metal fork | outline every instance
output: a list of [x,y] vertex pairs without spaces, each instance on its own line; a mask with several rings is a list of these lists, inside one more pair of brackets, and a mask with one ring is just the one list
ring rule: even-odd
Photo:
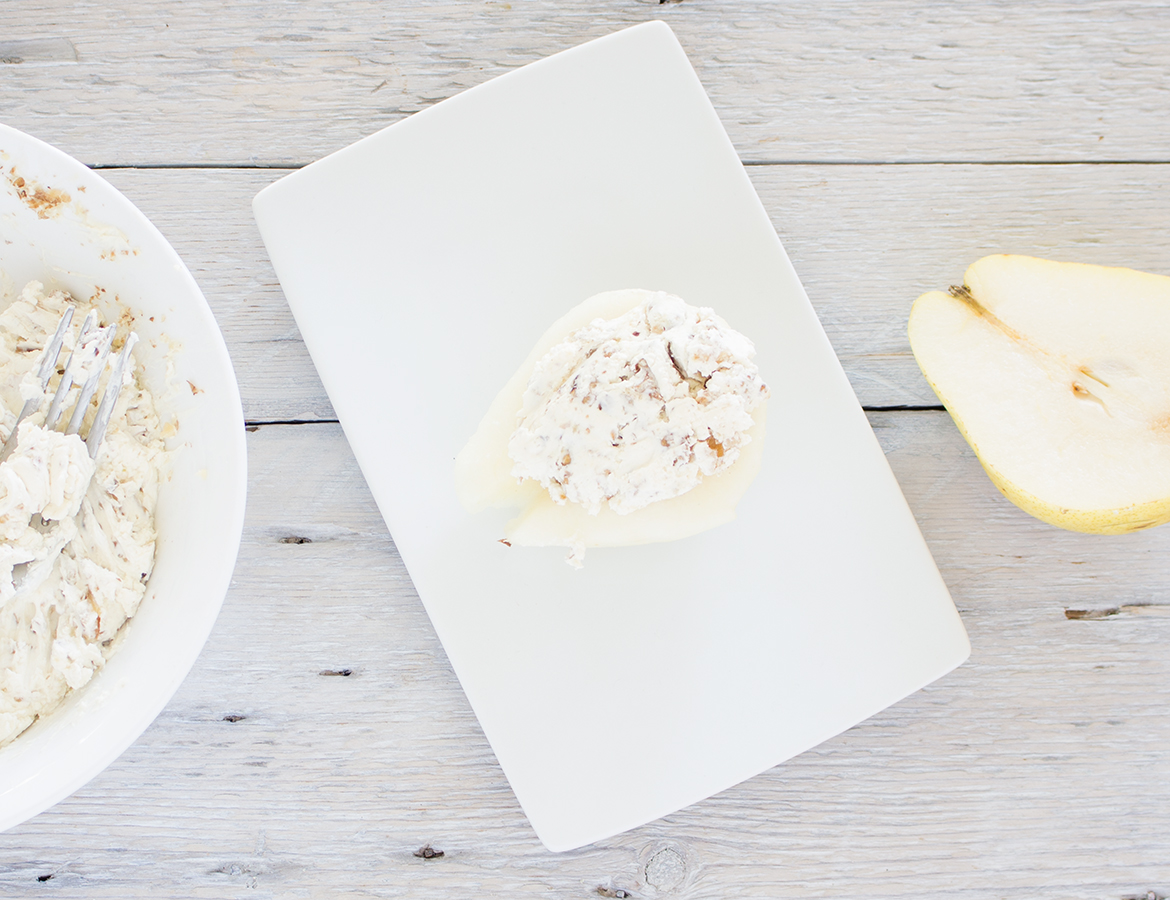
[[[74,385],[80,385],[81,389],[64,430],[65,434],[78,434],[87,409],[103,374],[114,337],[115,325],[98,327],[96,311],[91,310],[85,320],[46,413],[44,428],[53,429],[61,421],[64,400]],[[7,459],[17,444],[19,425],[39,409],[47,397],[49,383],[74,314],[74,307],[66,308],[53,337],[46,346],[37,371],[42,394],[26,401],[8,438],[0,450],[0,463]],[[89,457],[96,459],[122,385],[123,375],[133,347],[139,338],[131,331],[112,369],[108,382],[86,439]],[[66,536],[55,539],[56,545],[45,552],[43,556],[13,565],[11,574],[15,595],[23,594],[39,585],[49,574]],[[60,533],[60,527],[35,514],[30,524],[46,535]]]
[[[96,310],[91,310],[87,315],[46,414],[44,428],[53,430],[61,419],[63,403],[70,389],[76,384],[82,387],[64,430],[64,434],[78,434],[87,409],[101,379],[112,344],[116,325],[98,327]],[[43,395],[27,400],[10,434],[0,450],[0,463],[8,458],[15,448],[20,424],[42,406],[75,310],[71,305],[65,311],[52,338],[46,346],[37,373]],[[123,374],[131,352],[138,339],[134,332],[130,332],[114,365],[85,442],[91,459],[96,459],[111,416],[122,387]]]

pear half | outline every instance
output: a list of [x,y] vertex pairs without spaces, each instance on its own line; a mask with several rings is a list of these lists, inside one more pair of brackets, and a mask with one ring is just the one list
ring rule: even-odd
[[1106,534],[1126,533],[1170,521],[1170,278],[1132,270],[1000,254],[980,259],[967,270],[963,286],[922,295],[914,304],[909,321],[909,339],[920,368],[997,487],[1012,502],[1039,519],[1070,530]]
[[551,348],[596,319],[614,319],[641,305],[652,292],[636,288],[597,294],[570,310],[543,334],[521,366],[496,397],[472,438],[456,457],[455,480],[457,493],[464,508],[473,513],[492,507],[519,508],[519,515],[507,524],[504,537],[512,544],[529,546],[610,547],[670,541],[693,535],[733,520],[737,504],[760,469],[764,438],[766,400],[753,410],[754,425],[746,432],[752,440],[743,446],[735,463],[716,475],[707,477],[685,494],[653,503],[623,516],[604,506],[595,516],[576,503],[556,504],[538,482],[527,478],[521,483],[511,472],[514,464],[507,451],[508,441],[517,426],[524,393],[536,364]]

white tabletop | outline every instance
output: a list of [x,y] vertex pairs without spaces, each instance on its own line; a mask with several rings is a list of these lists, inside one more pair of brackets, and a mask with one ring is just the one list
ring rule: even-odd
[[[37,0],[0,3],[0,119],[99,167],[173,242],[207,295],[235,360],[249,426],[249,512],[234,582],[204,655],[162,716],[112,767],[59,806],[0,836],[0,897],[815,897],[1114,898],[1170,895],[1170,526],[1120,538],[1076,535],[1036,522],[1000,497],[917,370],[904,335],[909,306],[920,292],[953,284],[978,256],[1004,251],[1170,272],[1170,12],[1158,3],[833,2],[554,0],[252,4],[148,1],[119,8]],[[942,680],[825,744],[715,797],[639,829],[565,855],[546,852],[528,826],[459,687],[362,478],[299,336],[251,219],[251,196],[284,173],[492,76],[594,37],[655,17],[667,20],[683,44],[742,158],[879,438],[972,637],[971,660]]]

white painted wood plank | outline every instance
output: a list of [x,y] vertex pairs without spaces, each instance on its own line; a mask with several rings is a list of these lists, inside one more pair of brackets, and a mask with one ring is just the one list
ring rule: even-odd
[[[1041,166],[934,165],[930,166],[751,166],[747,168],[861,402],[873,407],[938,403],[911,356],[905,330],[911,303],[921,292],[959,282],[967,265],[987,253],[1014,252],[1170,273],[1170,165],[1063,165]],[[333,418],[332,409],[309,359],[257,233],[250,210],[251,196],[283,172],[236,170],[113,170],[103,173],[141,207],[172,242],[200,282],[225,333],[237,369],[247,418],[261,421]]]
[[148,216],[175,248],[203,290],[222,331],[235,367],[246,418],[250,421],[335,419],[335,416],[288,307],[252,217],[251,200],[259,190],[286,172],[230,170],[112,170],[101,173]]
[[[872,421],[971,632],[973,656],[960,670],[827,744],[703,803],[623,836],[566,855],[547,854],[529,830],[458,687],[337,425],[264,427],[250,435],[251,493],[241,562],[220,621],[194,671],[163,715],[122,759],[71,799],[0,838],[0,895],[7,897],[391,897],[598,896],[597,887],[641,898],[965,897],[1114,898],[1170,889],[1170,715],[1170,617],[1120,613],[1103,619],[1069,620],[1065,608],[1104,609],[1168,601],[1170,528],[1109,539],[1061,532],[1025,516],[998,495],[944,413],[874,413]],[[412,854],[428,842],[444,856],[425,860]]]
[[910,353],[906,329],[910,307],[919,294],[960,283],[967,266],[984,255],[1003,252],[1134,268],[1170,276],[1170,166],[1059,165],[1053,166],[945,166],[787,167],[748,168],[750,174],[860,400],[868,407],[938,403]]
[[728,0],[664,4],[618,0],[578,3],[555,0],[419,0],[294,3],[166,1],[138,4],[76,4],[62,0],[9,0],[0,6],[0,82],[4,87],[3,120],[64,148],[89,164],[300,164],[325,154],[416,111],[525,63],[639,22],[662,17],[676,30],[743,158],[776,160],[1078,160],[1165,159],[1170,141],[1169,12],[1162,2],[1048,0],[1035,3],[899,0],[861,4],[791,0]]

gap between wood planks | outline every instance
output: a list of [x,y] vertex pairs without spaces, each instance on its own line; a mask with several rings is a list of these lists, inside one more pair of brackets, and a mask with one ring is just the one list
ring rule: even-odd
[[[1009,167],[1014,166],[1091,166],[1146,165],[1155,166],[1170,165],[1170,159],[1119,158],[1115,159],[1021,159],[999,160],[963,159],[851,160],[785,159],[742,159],[741,164],[746,167],[783,167],[824,166],[847,167],[967,166]],[[108,163],[86,164],[92,170],[105,170],[297,170],[305,167],[312,162],[269,161],[244,163],[210,162],[200,163]]]
[[[250,433],[258,431],[261,427],[274,426],[288,426],[334,424],[339,424],[339,420],[335,418],[318,418],[320,419],[245,420],[245,430]],[[863,412],[940,412],[945,411],[945,407],[941,405],[890,405],[888,406],[862,406]]]
[[259,420],[245,420],[245,430],[250,433],[258,431],[261,427],[270,426],[287,426],[333,424],[339,424],[339,420],[335,418],[320,418],[316,419]]

